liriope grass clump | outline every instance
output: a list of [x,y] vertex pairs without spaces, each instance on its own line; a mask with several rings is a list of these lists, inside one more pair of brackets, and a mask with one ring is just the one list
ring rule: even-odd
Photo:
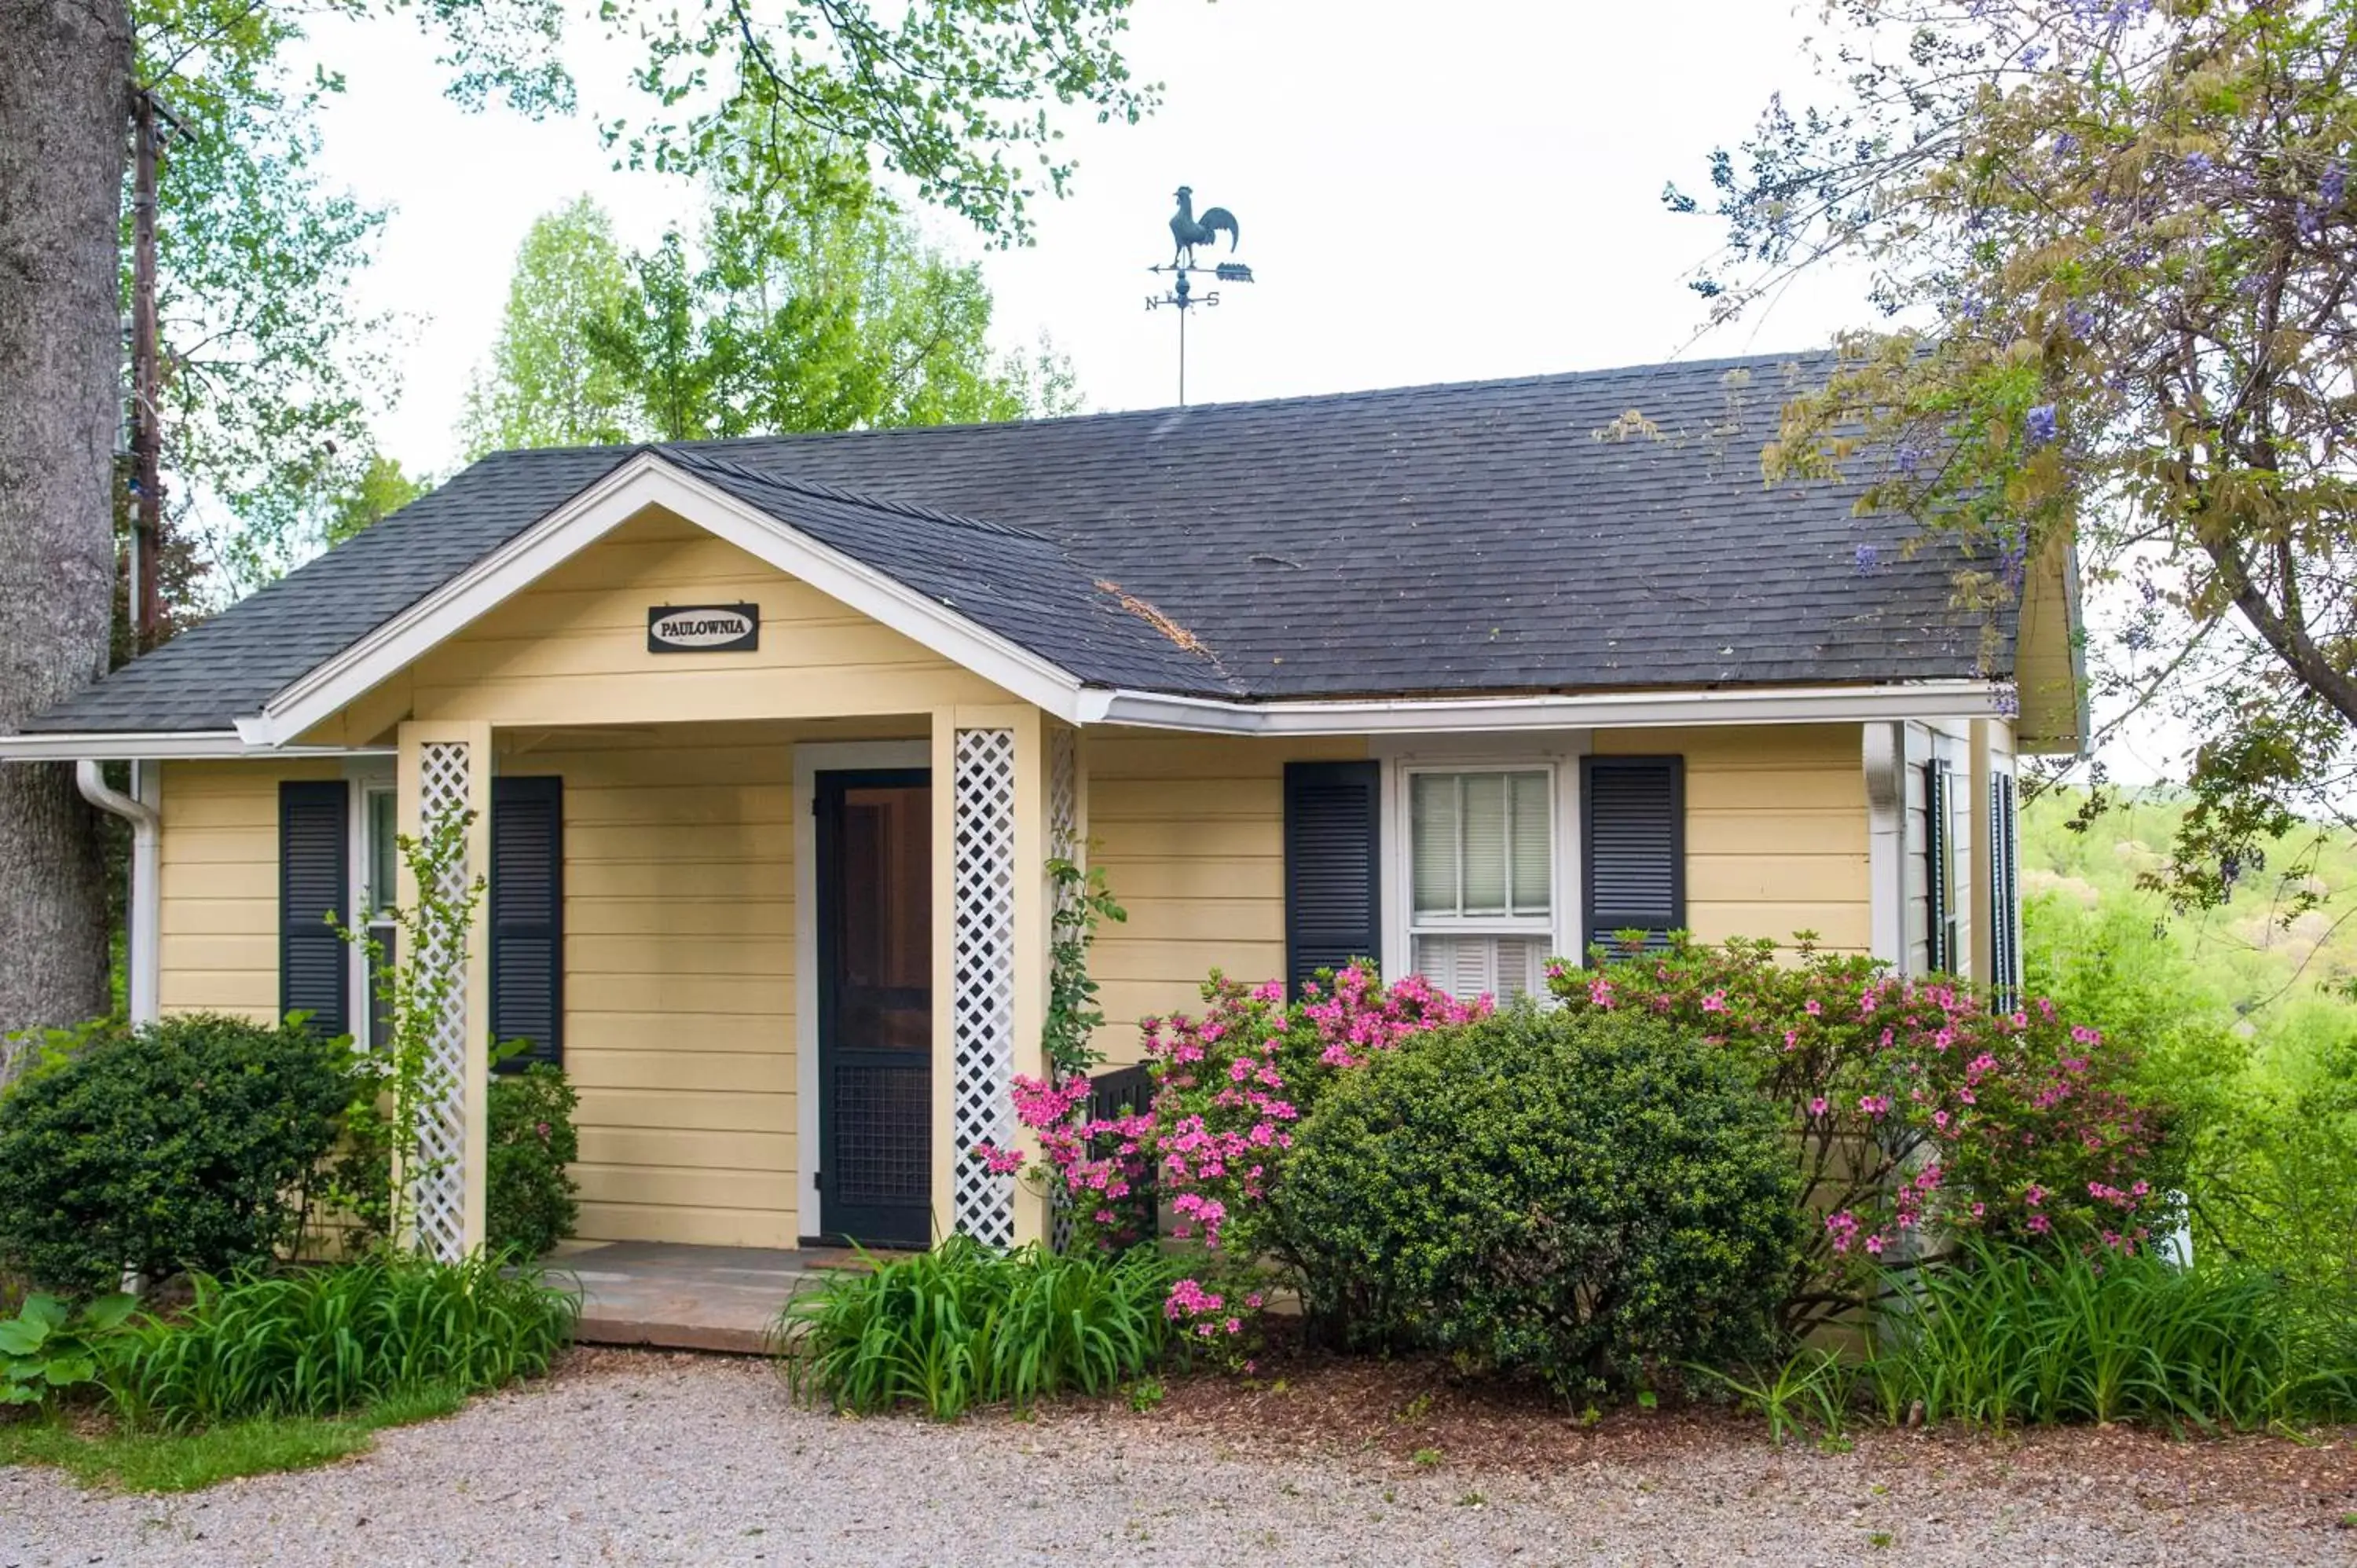
[[2147,1251],[2126,1256],[2104,1250],[2039,1251],[1975,1241],[1956,1266],[1929,1270],[1898,1298],[1904,1305],[1863,1366],[1861,1381],[1886,1417],[1896,1420],[1919,1407],[1922,1419],[1985,1426],[2126,1422],[2212,1431],[2357,1419],[2357,1305],[2295,1289],[2269,1272],[2224,1261],[2187,1267]]
[[544,1373],[570,1337],[580,1310],[577,1296],[494,1254],[480,1254],[455,1265],[390,1255],[332,1267],[228,1278],[196,1277],[194,1300],[182,1316],[143,1324],[112,1359],[103,1377],[115,1412],[136,1426],[184,1430],[266,1416],[328,1416],[416,1396],[427,1390],[470,1394]]
[[1164,1305],[1177,1272],[1149,1248],[1115,1256],[1060,1255],[1035,1244],[1006,1251],[954,1235],[929,1252],[821,1274],[787,1304],[776,1326],[787,1379],[799,1397],[863,1414],[914,1405],[939,1420],[951,1420],[977,1405],[1006,1403],[1020,1408],[1061,1392],[1105,1393],[1154,1367],[1170,1335]]

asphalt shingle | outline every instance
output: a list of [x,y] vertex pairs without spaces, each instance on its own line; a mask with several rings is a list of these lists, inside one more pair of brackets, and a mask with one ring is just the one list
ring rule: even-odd
[[[948,605],[1092,684],[1259,699],[1902,681],[2009,672],[2010,624],[1986,670],[1979,618],[1952,605],[1953,552],[1902,552],[1903,518],[1854,518],[1848,486],[1762,486],[1758,457],[1791,386],[1818,366],[1786,358],[1758,358],[996,425],[917,428],[690,444],[660,448],[690,471]],[[410,508],[35,720],[42,731],[220,728],[456,575],[639,449],[616,447],[500,454],[477,463]],[[1149,604],[1201,647],[1190,651],[1138,611]],[[1877,565],[1860,570],[1858,546],[1875,546]]]

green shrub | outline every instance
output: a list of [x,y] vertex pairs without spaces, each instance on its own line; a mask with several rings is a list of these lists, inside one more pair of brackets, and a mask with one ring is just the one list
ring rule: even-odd
[[952,1419],[975,1404],[1011,1402],[1019,1408],[1062,1391],[1105,1392],[1149,1369],[1160,1357],[1169,1328],[1162,1306],[1176,1271],[1150,1249],[1135,1249],[1115,1258],[1056,1254],[1035,1245],[1006,1252],[953,1235],[930,1252],[821,1275],[789,1302],[778,1323],[787,1375],[798,1395],[850,1412],[873,1412],[912,1402],[941,1421]]
[[492,1249],[535,1259],[574,1234],[578,1216],[577,1189],[566,1168],[578,1158],[578,1140],[573,1119],[578,1097],[560,1068],[538,1062],[522,1070],[496,1076],[490,1089],[486,1209],[488,1239]]
[[1535,1374],[1564,1393],[1638,1383],[1655,1361],[1738,1360],[1770,1349],[1774,1316],[1792,1276],[1801,1226],[1786,1121],[1728,1055],[1641,1015],[1542,1012],[1526,1005],[1478,1022],[1416,1036],[1339,1080],[1303,1125],[1275,1207],[1286,1250],[1297,1264],[1312,1320],[1350,1343],[1375,1348],[1437,1348],[1480,1369]]
[[578,1300],[533,1272],[510,1269],[498,1254],[479,1254],[460,1265],[390,1256],[268,1276],[197,1277],[195,1300],[181,1317],[143,1322],[102,1373],[117,1412],[136,1424],[183,1430],[263,1416],[325,1416],[436,1389],[476,1392],[544,1372],[578,1320]]
[[2029,1251],[1975,1240],[1964,1247],[1958,1266],[1924,1274],[1867,1364],[1867,1377],[1886,1418],[1896,1421],[1920,1402],[1926,1419],[1990,1426],[2128,1421],[2215,1428],[2256,1429],[2278,1421],[2347,1422],[2357,1418],[2357,1325],[2346,1302],[2298,1291],[2266,1271],[2227,1262],[2186,1268],[2147,1251],[2126,1256]]
[[300,1231],[307,1181],[335,1140],[350,1093],[348,1046],[317,1038],[299,1026],[273,1028],[226,1016],[199,1015],[94,1031],[60,1058],[24,1079],[0,1103],[0,1257],[38,1283],[80,1294],[113,1287],[127,1268],[156,1281],[184,1271],[224,1272],[265,1263]]
[[1803,936],[1788,950],[1764,940],[1701,946],[1674,932],[1665,951],[1598,950],[1595,968],[1550,961],[1550,989],[1572,1013],[1653,1016],[1719,1045],[1782,1111],[1808,1215],[1807,1265],[1781,1310],[1781,1326],[1793,1339],[1867,1308],[1881,1291],[1881,1261],[1918,1251],[1924,1230],[1975,1233],[2031,1245],[2136,1247],[2174,1223],[2179,1174],[2169,1109],[2148,1101],[2135,1079],[2133,1052],[2040,996],[2001,1007],[1955,976],[1897,976],[1870,959],[1823,951]]

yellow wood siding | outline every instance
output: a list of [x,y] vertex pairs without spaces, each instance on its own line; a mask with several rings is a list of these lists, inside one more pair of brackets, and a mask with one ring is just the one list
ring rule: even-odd
[[1256,982],[1282,974],[1285,964],[1283,885],[1283,770],[1288,760],[1349,759],[1368,754],[1361,738],[1278,741],[1116,729],[1089,732],[1085,739],[1089,831],[1113,894],[1128,913],[1127,922],[1102,927],[1091,961],[1108,1024],[1097,1042],[1113,1062],[1135,1061],[1138,1053],[1137,1021],[1144,1016],[1200,1008],[1200,986],[1214,966],[1235,978]]
[[[580,725],[915,714],[953,703],[1006,702],[1003,690],[737,548],[669,513],[651,511],[615,530],[419,659],[406,674],[414,719],[482,719],[503,726]],[[651,653],[646,646],[647,611],[663,604],[743,603],[760,607],[759,649],[742,653]],[[347,711],[353,725],[381,722],[383,705],[371,695]]]
[[579,1093],[581,1237],[786,1248],[798,1240],[791,744],[779,726],[700,725],[640,732],[564,732],[500,757],[502,773],[562,776],[565,843],[565,1066]]
[[2086,743],[2082,732],[2078,656],[2072,643],[2076,605],[2075,570],[2068,537],[2058,534],[2046,542],[2025,577],[2017,624],[2016,680],[2018,723],[2012,726],[2018,750],[2029,753],[2074,753]]
[[1592,747],[1598,755],[1681,755],[1685,760],[1688,924],[1697,937],[1709,942],[1738,936],[1789,940],[1796,930],[1813,929],[1827,947],[1863,951],[1871,949],[1867,803],[1858,726],[1829,725],[1598,731]]
[[278,788],[283,780],[335,779],[342,769],[335,758],[252,761],[174,761],[161,765],[159,1005],[166,1014],[222,1011],[265,1023],[275,1021],[278,1004]]

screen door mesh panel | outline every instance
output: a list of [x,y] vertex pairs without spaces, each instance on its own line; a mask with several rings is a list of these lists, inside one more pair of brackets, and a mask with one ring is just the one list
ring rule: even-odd
[[922,1068],[843,1064],[835,1069],[832,1112],[837,1131],[835,1165],[828,1176],[835,1196],[847,1204],[925,1204],[931,1191],[931,1075]]

